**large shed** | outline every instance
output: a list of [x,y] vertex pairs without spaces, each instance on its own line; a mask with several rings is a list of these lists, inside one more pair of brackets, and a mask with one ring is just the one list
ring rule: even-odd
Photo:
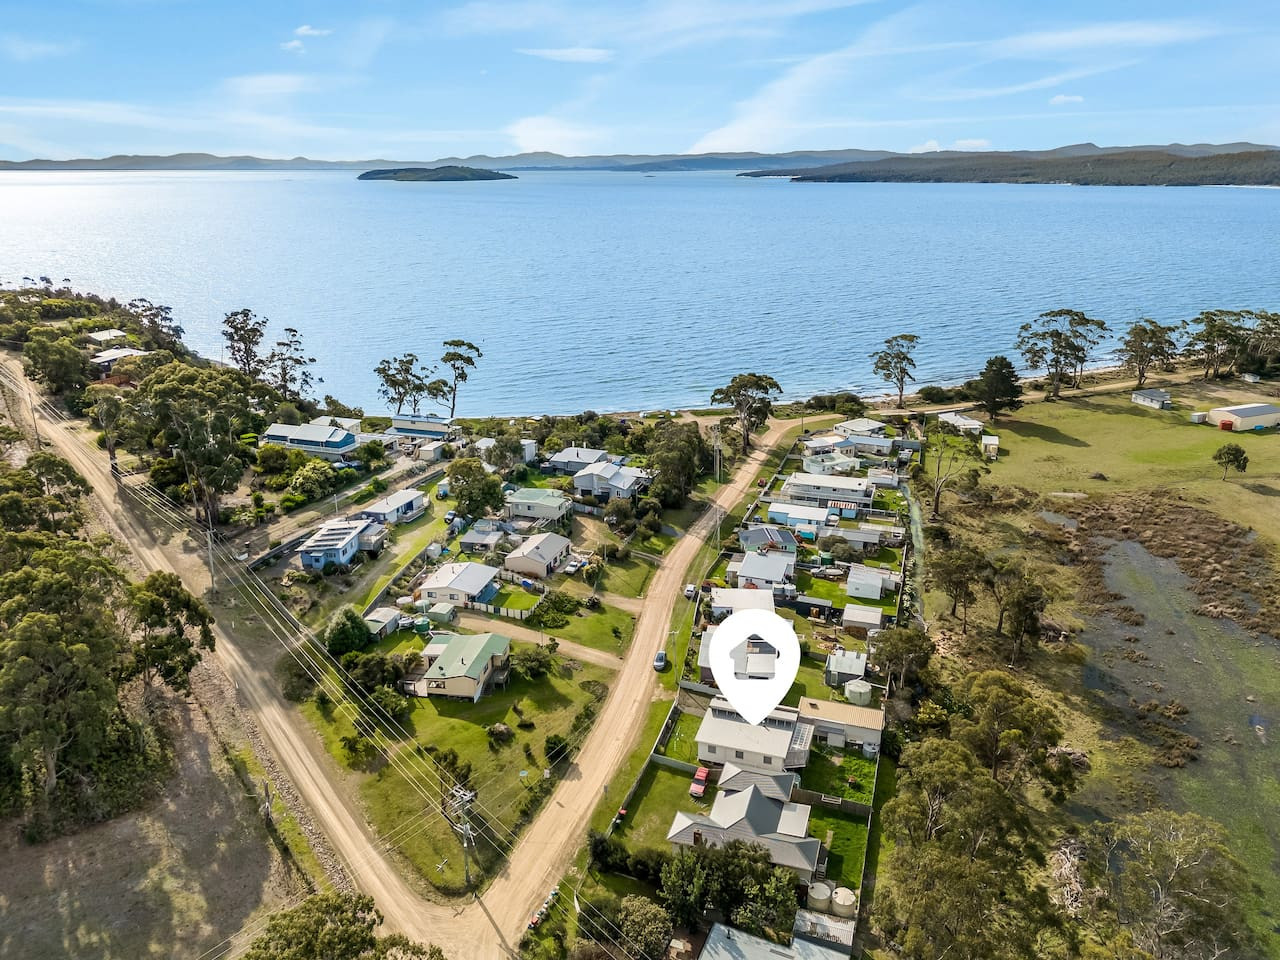
[[[1208,412],[1208,421],[1222,429],[1229,429],[1235,431],[1245,431],[1280,426],[1280,407],[1267,403],[1251,403],[1213,409]],[[1229,423],[1230,427],[1223,425]]]

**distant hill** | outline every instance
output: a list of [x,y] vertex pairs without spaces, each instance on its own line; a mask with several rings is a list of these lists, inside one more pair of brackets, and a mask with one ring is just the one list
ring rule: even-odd
[[975,157],[1002,157],[1016,160],[1065,159],[1129,153],[1162,153],[1184,158],[1271,151],[1276,147],[1247,143],[1100,147],[1091,143],[1066,145],[1052,150],[975,153],[951,151],[920,155],[861,149],[794,151],[781,153],[725,152],[699,154],[640,154],[565,156],[545,151],[502,156],[447,157],[432,161],[375,159],[330,161],[296,157],[288,159],[247,156],[221,156],[205,153],[182,153],[165,156],[121,155],[95,159],[0,161],[0,170],[76,170],[127,171],[172,170],[210,171],[299,170],[362,170],[396,168],[458,166],[507,171],[574,170],[638,172],[747,171],[774,175],[815,173],[817,168],[905,159],[971,159]]
[[369,170],[360,174],[356,179],[363,180],[380,180],[426,182],[457,181],[480,181],[518,179],[515,176],[505,173],[465,166],[449,165],[438,167],[409,167]]
[[1132,185],[1177,186],[1215,185],[1280,186],[1280,150],[1267,148],[1219,153],[1175,153],[1167,149],[1136,150],[1074,154],[1065,150],[1044,156],[1002,153],[936,153],[895,157],[876,161],[839,164],[816,168],[787,170],[765,169],[739,174],[750,177],[789,176],[794,182],[916,182],[1059,183],[1082,185]]

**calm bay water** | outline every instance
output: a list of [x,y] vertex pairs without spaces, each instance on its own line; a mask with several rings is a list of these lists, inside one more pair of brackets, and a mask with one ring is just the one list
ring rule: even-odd
[[1280,190],[992,185],[804,184],[709,174],[525,173],[516,181],[461,183],[359,182],[353,173],[150,173],[0,172],[0,281],[43,275],[126,300],[139,295],[172,306],[198,352],[219,357],[221,315],[244,306],[302,332],[327,393],[380,410],[372,368],[382,358],[409,350],[434,358],[444,338],[465,337],[480,345],[486,356],[461,395],[460,414],[640,409],[705,405],[712,389],[740,371],[771,372],[791,397],[844,388],[881,393],[866,356],[890,333],[920,334],[918,379],[945,382],[971,377],[989,354],[1012,351],[1017,326],[1049,308],[1074,307],[1119,325],[1141,316],[1180,321],[1207,307],[1280,309]]

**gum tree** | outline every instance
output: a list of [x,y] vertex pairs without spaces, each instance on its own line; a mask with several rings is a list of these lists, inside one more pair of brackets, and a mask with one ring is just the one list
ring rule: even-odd
[[915,368],[914,351],[920,337],[913,334],[899,334],[887,338],[882,349],[871,354],[874,372],[896,388],[898,397],[898,408],[902,409],[906,382],[915,380],[912,372]]
[[770,415],[774,396],[781,393],[781,387],[772,376],[756,373],[742,373],[734,376],[728,384],[715,390],[711,395],[710,403],[731,406],[741,434],[742,451],[744,455],[750,450],[750,437],[752,430],[764,424]]

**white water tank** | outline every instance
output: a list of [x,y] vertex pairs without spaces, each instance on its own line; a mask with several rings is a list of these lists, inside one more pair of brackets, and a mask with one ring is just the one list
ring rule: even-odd
[[869,759],[876,757],[879,749],[878,744],[868,742],[864,742],[862,746],[862,751],[865,757]]
[[1208,416],[1207,412],[1193,412],[1190,416],[1190,421],[1195,424],[1203,424],[1207,422]]
[[857,909],[857,896],[854,891],[846,887],[839,887],[834,890],[831,899],[831,912],[840,917],[849,918],[855,916]]
[[825,912],[829,912],[831,908],[832,890],[829,884],[821,881],[811,883],[808,889],[807,900],[807,905],[809,909]]
[[847,700],[852,704],[860,706],[869,706],[872,698],[872,685],[864,679],[855,678],[848,681],[844,686],[844,693]]

